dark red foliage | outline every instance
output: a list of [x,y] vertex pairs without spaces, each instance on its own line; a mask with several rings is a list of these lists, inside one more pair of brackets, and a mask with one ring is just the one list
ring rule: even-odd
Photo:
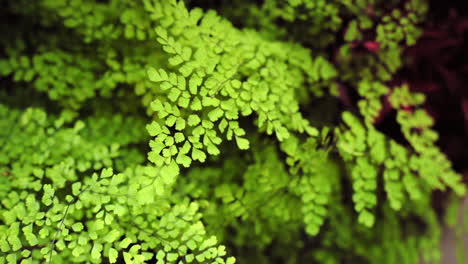
[[[415,45],[406,49],[403,56],[406,62],[405,67],[388,83],[389,87],[406,83],[412,91],[426,94],[425,110],[435,119],[435,128],[440,135],[438,143],[441,148],[453,162],[456,170],[465,175],[465,179],[468,183],[468,13],[463,6],[463,1],[439,1],[435,0],[430,3],[429,18],[423,26],[424,33]],[[400,131],[395,119],[395,110],[389,105],[388,95],[383,98],[383,109],[375,121],[375,125],[389,136],[395,139],[401,138]],[[340,100],[345,107],[350,108],[355,107],[357,101],[348,86],[340,85]],[[369,40],[358,43],[352,43],[351,47],[355,50],[360,49],[368,53],[376,53],[379,49],[379,43]],[[405,106],[403,111],[414,111],[413,106]],[[464,15],[459,12],[466,12]]]
[[450,9],[445,18],[438,23],[428,24],[422,36],[416,45],[407,49],[404,56],[408,58],[409,62],[403,71],[399,74],[397,78],[409,84],[411,91],[424,93],[427,97],[425,107],[435,120],[435,124],[440,136],[439,143],[442,149],[454,163],[455,167],[461,172],[468,171],[468,50],[468,16],[460,16],[455,9]]
[[364,43],[364,47],[369,51],[373,53],[377,52],[379,50],[380,46],[378,42],[374,41],[367,41]]

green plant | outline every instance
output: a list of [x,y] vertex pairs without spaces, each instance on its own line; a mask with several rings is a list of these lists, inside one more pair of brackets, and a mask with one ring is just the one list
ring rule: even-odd
[[[194,7],[189,9],[183,1],[170,0],[110,1],[78,0],[41,0],[37,1],[10,1],[4,11],[6,18],[18,22],[2,30],[0,69],[0,143],[0,263],[235,263],[344,263],[418,263],[420,255],[426,260],[437,260],[440,224],[429,200],[434,190],[445,190],[463,196],[466,188],[446,157],[436,148],[437,133],[431,128],[433,119],[420,107],[425,97],[409,91],[405,85],[390,88],[387,82],[403,62],[400,55],[403,45],[412,44],[419,34],[417,23],[423,19],[426,3],[415,1],[267,1],[260,6],[250,1],[235,1],[235,8],[221,7],[220,13],[235,21],[242,10],[250,10],[242,30],[214,11]],[[389,98],[404,139],[399,141],[378,130],[373,123],[383,106],[382,99],[391,90]],[[329,98],[337,98],[342,85],[355,88],[359,98],[358,109],[314,108]],[[353,53],[352,43],[371,34],[381,46],[362,55]],[[288,31],[297,19],[301,28],[310,28],[302,36]],[[403,23],[398,8],[409,13],[402,33],[395,21]],[[324,36],[323,41],[311,46],[307,37]],[[387,18],[384,2],[390,2],[393,18]],[[326,51],[338,45],[335,59]],[[344,43],[339,42],[338,32],[345,32]],[[331,121],[324,117],[328,112],[336,112]],[[362,13],[371,4],[376,12]],[[278,18],[286,20],[285,24],[277,23]]]

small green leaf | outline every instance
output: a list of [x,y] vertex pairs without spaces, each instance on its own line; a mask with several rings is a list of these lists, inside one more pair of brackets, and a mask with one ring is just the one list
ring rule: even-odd
[[170,115],[166,120],[165,124],[170,127],[174,126],[175,122],[177,121],[177,117],[176,117],[172,115]]
[[210,143],[207,148],[208,153],[211,155],[219,155],[220,151],[215,145]]
[[199,160],[200,162],[204,162],[206,159],[206,154],[202,151],[198,149],[194,148],[192,148],[192,159],[195,160]]
[[168,93],[168,98],[173,102],[175,102],[179,97],[181,93],[181,91],[180,90],[176,88],[172,88],[169,94]]
[[110,248],[108,254],[110,264],[111,263],[115,263],[117,262],[118,252],[116,249],[112,248]]
[[163,104],[162,104],[160,100],[154,100],[151,104],[152,111],[153,110],[157,112],[161,112],[160,111],[164,110]]
[[239,148],[239,149],[244,150],[249,149],[249,141],[247,139],[239,137],[236,136],[236,141]]
[[191,106],[190,106],[192,110],[198,111],[202,109],[202,105],[200,99],[198,97],[194,97],[194,99],[192,101]]
[[110,168],[106,168],[102,170],[101,174],[101,178],[108,178],[112,176],[113,174],[113,170]]
[[115,229],[113,230],[111,230],[104,238],[105,241],[109,243],[111,243],[118,239],[120,236],[120,231]]
[[199,124],[201,120],[200,119],[197,115],[190,115],[188,118],[188,125],[191,126],[195,126]]
[[174,137],[176,142],[179,143],[183,141],[184,141],[185,137],[183,133],[177,132]]
[[169,253],[167,256],[167,260],[172,262],[176,260],[177,260],[178,256],[178,254],[176,253]]
[[14,253],[7,255],[6,259],[8,264],[16,264],[17,262],[17,258],[15,253]]
[[156,259],[159,260],[163,260],[165,258],[166,254],[163,250],[159,250],[156,255]]
[[76,182],[72,184],[72,193],[75,197],[76,196],[80,193],[82,184],[81,182]]
[[189,106],[190,100],[191,99],[187,98],[181,96],[180,98],[179,96],[178,105],[183,108],[187,108]]
[[365,210],[360,213],[358,218],[358,222],[366,226],[367,227],[372,227],[375,221],[375,218],[373,214],[372,214],[368,211]]
[[101,252],[103,248],[102,244],[98,243],[97,243],[93,245],[91,252],[91,257],[92,259],[96,259],[96,260],[100,259],[101,256]]
[[214,109],[208,113],[208,116],[210,120],[214,122],[215,121],[222,117],[224,113],[222,109],[218,108],[216,108]]
[[161,27],[156,27],[155,31],[158,37],[159,37],[164,40],[167,40],[168,37],[166,29],[160,26]]
[[31,255],[31,251],[26,249],[21,252],[22,257],[26,258],[30,256]]
[[179,72],[185,77],[191,76],[189,75],[191,74],[193,70],[193,66],[192,66],[188,63],[183,64],[179,69]]
[[83,224],[81,222],[77,222],[79,223],[76,223],[72,225],[72,229],[76,232],[79,232],[83,230],[84,228]]
[[179,55],[176,55],[168,59],[169,64],[172,66],[176,66],[184,62],[183,58]]
[[158,72],[155,68],[152,67],[147,70],[148,78],[151,80],[149,81],[155,82],[159,82],[163,81],[163,80]]
[[165,160],[166,159],[157,153],[153,151],[152,151],[148,153],[148,159],[159,167],[162,166]]
[[182,58],[186,61],[190,60],[191,54],[192,54],[192,50],[188,47],[184,47],[182,51],[182,55],[181,53]]
[[187,243],[187,245],[192,251],[196,249],[197,245],[195,241],[193,240],[189,240]]
[[186,125],[186,121],[182,118],[178,118],[176,122],[176,126],[175,128],[180,131],[184,129]]
[[193,261],[195,258],[193,254],[189,254],[185,256],[186,262],[189,263],[193,262]]
[[160,125],[157,122],[153,121],[152,123],[146,126],[146,128],[150,136],[156,136],[160,134],[162,130]]
[[194,94],[194,95],[198,93],[198,88],[202,82],[204,80],[201,77],[196,74],[194,74],[190,77],[189,84],[189,89],[190,93]]
[[176,162],[184,166],[185,167],[189,167],[191,163],[191,158],[181,153],[179,153],[176,159]]
[[119,247],[124,249],[128,247],[132,242],[132,240],[131,239],[127,237],[128,238],[124,238],[119,244]]

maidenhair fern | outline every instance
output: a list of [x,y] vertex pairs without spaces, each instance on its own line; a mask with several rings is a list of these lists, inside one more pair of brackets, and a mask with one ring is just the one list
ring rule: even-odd
[[[169,72],[163,69],[148,68],[149,80],[160,84],[160,89],[166,92],[165,97],[155,99],[150,106],[156,113],[159,121],[153,121],[148,127],[148,132],[156,138],[150,144],[152,150],[149,154],[149,160],[160,166],[173,162],[188,167],[193,159],[204,163],[207,155],[217,155],[221,153],[218,147],[223,141],[224,136],[227,140],[235,140],[239,149],[249,149],[249,141],[244,137],[245,131],[238,123],[239,116],[249,116],[254,113],[257,117],[256,123],[260,130],[270,134],[274,133],[279,141],[289,137],[290,131],[305,132],[312,136],[317,132],[300,113],[296,97],[297,91],[305,84],[313,85],[320,79],[334,76],[333,70],[322,60],[312,61],[307,51],[296,46],[264,41],[253,33],[240,31],[234,28],[226,20],[222,20],[213,13],[202,14],[200,9],[195,9],[189,12],[179,5],[167,3],[151,7],[155,17],[163,16],[165,23],[156,28],[157,39],[168,56],[168,64],[178,70]],[[314,69],[318,72],[306,72],[308,68]],[[170,16],[174,12],[174,19]]]
[[[421,31],[418,24],[423,20],[428,7],[423,0],[351,0],[343,1],[269,0],[261,2],[238,0],[230,4],[211,5],[202,1],[154,0],[49,0],[27,1],[10,1],[0,13],[15,23],[1,29],[0,57],[0,263],[226,263],[415,263],[440,260],[438,248],[441,224],[431,202],[432,192],[443,190],[456,197],[464,196],[466,187],[448,159],[437,146],[438,134],[433,128],[435,122],[424,109],[424,96],[411,91],[405,83],[389,82],[403,63],[402,47],[414,44]],[[375,125],[383,111],[395,111],[396,131],[389,132]],[[340,106],[326,103],[338,98],[344,103]]]

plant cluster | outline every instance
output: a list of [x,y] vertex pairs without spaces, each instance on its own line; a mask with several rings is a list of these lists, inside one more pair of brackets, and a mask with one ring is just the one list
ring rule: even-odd
[[[393,263],[412,264],[440,259],[438,248],[441,224],[431,202],[432,193],[440,189],[458,197],[466,194],[466,187],[448,159],[436,145],[438,137],[432,117],[424,110],[425,95],[410,90],[406,84],[393,85],[391,80],[404,63],[402,54],[404,47],[416,43],[428,4],[421,0],[356,0],[338,1],[310,0],[267,0],[260,3],[242,0],[216,6],[217,12],[201,1],[157,0],[37,0],[10,1],[0,13],[12,26],[1,27],[0,61],[0,263],[179,263]],[[399,136],[388,134],[376,125],[388,106],[396,112]]]

